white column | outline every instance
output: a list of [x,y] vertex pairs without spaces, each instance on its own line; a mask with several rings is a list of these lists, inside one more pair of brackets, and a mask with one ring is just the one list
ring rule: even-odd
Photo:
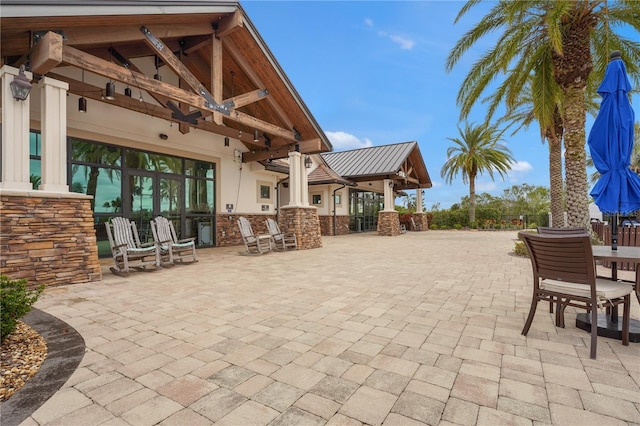
[[417,188],[416,191],[416,212],[418,213],[422,213],[423,211],[422,206],[423,202],[422,195],[422,190],[421,188]]
[[305,163],[304,165],[305,156],[301,154],[300,159],[300,167],[302,172],[301,175],[301,182],[300,186],[301,192],[301,204],[304,206],[309,206],[309,198],[308,175],[308,171],[311,169],[307,169]]
[[301,206],[302,202],[301,197],[301,165],[302,167],[301,156],[300,152],[293,151],[289,153],[289,191],[290,195],[289,206]]
[[[30,181],[29,150],[30,143],[29,136],[30,104],[30,96],[24,101],[18,101],[13,98],[10,85],[19,70],[13,67],[5,65],[0,70],[0,76],[2,87],[2,164],[2,177],[0,183],[0,188],[19,190],[33,190]],[[32,73],[24,72],[27,78],[32,79]]]
[[390,179],[384,179],[383,183],[384,189],[384,211],[395,211],[395,204],[393,186],[393,181]]
[[42,149],[42,176],[40,189],[51,192],[68,192],[70,187],[66,184],[67,158],[67,104],[67,96],[68,84],[45,76],[38,84],[42,88],[41,103]]

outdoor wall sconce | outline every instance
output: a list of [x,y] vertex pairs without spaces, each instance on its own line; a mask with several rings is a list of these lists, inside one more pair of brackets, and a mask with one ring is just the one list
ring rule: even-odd
[[114,100],[115,98],[115,83],[111,81],[110,81],[106,84],[105,91],[105,98],[108,100]]
[[161,133],[160,135],[159,133],[159,138],[162,140],[168,140],[168,135],[163,133]]
[[311,168],[312,164],[312,161],[310,157],[308,156],[307,156],[304,161],[304,164],[306,168]]
[[132,97],[132,91],[130,87],[126,87],[124,90],[124,92],[125,96]]
[[258,142],[259,140],[259,133],[257,129],[255,130],[254,131],[254,136],[253,140],[254,142]]
[[78,108],[79,112],[84,113],[88,112],[87,111],[87,99],[83,97],[80,97],[78,101]]
[[230,145],[230,141],[229,137],[225,137],[224,140],[224,145],[225,147],[229,147]]
[[32,85],[28,79],[25,74],[25,65],[20,65],[19,72],[10,83],[10,88],[13,96],[15,100],[19,101],[23,101],[27,99],[32,89]]

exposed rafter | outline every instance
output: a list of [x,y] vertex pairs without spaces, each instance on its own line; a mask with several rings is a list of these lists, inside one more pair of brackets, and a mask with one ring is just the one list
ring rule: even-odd
[[[105,77],[139,88],[148,92],[162,95],[175,101],[189,105],[206,113],[212,112],[206,99],[200,96],[161,81],[155,80],[145,75],[91,55],[67,45],[63,46],[63,63],[74,66]],[[228,118],[251,127],[283,138],[295,142],[296,140],[295,133],[236,110],[233,110]]]
[[306,153],[319,153],[322,149],[321,139],[311,139],[313,140],[304,141],[278,148],[251,151],[243,153],[243,162],[258,161],[272,159],[283,158],[288,156],[288,152],[292,150],[296,144],[298,147],[298,151]]

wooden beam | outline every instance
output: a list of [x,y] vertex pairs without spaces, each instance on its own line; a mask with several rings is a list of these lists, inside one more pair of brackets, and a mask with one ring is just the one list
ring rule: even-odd
[[[211,41],[211,51],[212,49],[211,57],[210,72],[211,90],[213,99],[217,104],[222,104],[223,92],[223,72],[222,41],[218,37],[214,35]],[[218,112],[214,112],[213,117],[213,121],[217,124],[223,124],[223,119],[222,114]]]
[[[151,49],[156,52],[159,57],[182,79],[198,94],[202,97],[208,109],[213,111],[222,112],[226,111],[225,115],[228,115],[229,109],[216,102],[213,96],[191,72],[170,50],[166,48],[165,44],[159,39],[146,27],[142,26],[140,29],[145,36],[144,40]],[[220,120],[216,123],[221,124]]]
[[224,100],[224,102],[233,102],[234,106],[236,109],[255,102],[259,100],[264,99],[268,97],[269,93],[267,89],[258,89],[253,91],[232,97]]
[[181,42],[181,49],[183,53],[188,55],[204,47],[209,45],[211,42],[211,35],[205,35],[201,36],[190,37],[186,39]]
[[[99,44],[104,45],[107,39],[111,45],[132,41],[140,41],[145,38],[139,29],[139,25],[128,25],[126,26],[109,26],[89,28],[75,28],[71,27],[65,28],[66,44],[77,46]],[[166,38],[170,37],[175,38],[213,34],[214,30],[209,23],[202,23],[167,25],[150,25],[149,27],[157,37]]]
[[48,31],[30,51],[30,59],[31,71],[35,74],[44,75],[57,66],[62,62],[62,51],[63,41],[62,36],[51,31]]
[[150,78],[145,75],[85,53],[66,44],[63,48],[63,63],[77,67],[114,80],[119,81],[134,87],[137,87],[148,92],[152,92],[180,102],[184,102],[196,108],[206,111],[211,111],[205,104],[205,100],[200,96],[180,89],[170,84]]
[[[266,87],[251,67],[238,50],[234,43],[229,40],[225,40],[225,47],[243,71],[254,84],[258,87]],[[287,126],[288,128],[292,128],[295,126],[286,113],[276,101],[272,97],[268,97],[267,100],[278,116]]]
[[[260,161],[264,160],[282,158],[287,157],[289,152],[293,150],[296,144],[290,144],[290,145],[282,147],[265,150],[261,150],[251,151],[243,153],[243,162]],[[322,148],[321,139],[317,138],[297,143],[300,152],[309,154],[321,152]]]
[[[156,80],[145,75],[85,53],[68,45],[63,45],[63,63],[77,67],[88,71],[141,89],[148,92],[161,95],[180,103],[185,103],[206,113],[212,112],[204,98],[164,82]],[[276,135],[291,141],[296,141],[293,131],[288,130],[233,109],[228,119],[241,123],[253,128],[266,132],[272,135]]]
[[227,118],[240,122],[249,126],[268,133],[271,135],[275,135],[292,141],[296,141],[293,131],[287,130],[280,127],[244,113],[236,110],[233,110],[230,117]]
[[[166,108],[145,102],[141,102],[137,99],[116,93],[114,101],[108,101],[102,98],[102,88],[91,85],[60,74],[49,73],[49,76],[54,79],[69,83],[69,92],[93,100],[147,115],[173,122],[183,124],[183,122],[172,117],[172,111]],[[253,142],[253,136],[248,134],[239,135],[238,130],[233,128],[222,125],[217,125],[208,121],[199,121],[197,125],[193,127],[212,133],[230,137],[239,140],[243,143],[250,149],[257,149],[263,146]]]
[[217,24],[217,29],[215,23],[214,25],[215,33],[218,38],[223,38],[240,29],[244,27],[244,22],[241,11],[237,9],[232,15],[222,18]]
[[[143,74],[140,69],[127,58],[120,53],[117,49],[111,47],[108,49],[112,57],[119,62],[126,68],[141,74]],[[163,96],[152,92],[149,92],[156,102],[165,107],[169,98]]]

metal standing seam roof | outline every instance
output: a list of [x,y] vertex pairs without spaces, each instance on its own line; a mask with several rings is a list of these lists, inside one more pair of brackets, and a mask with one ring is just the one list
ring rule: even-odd
[[403,163],[417,144],[415,141],[407,142],[339,152],[321,153],[322,157],[333,171],[346,178],[360,176],[368,176],[394,174],[400,170]]

